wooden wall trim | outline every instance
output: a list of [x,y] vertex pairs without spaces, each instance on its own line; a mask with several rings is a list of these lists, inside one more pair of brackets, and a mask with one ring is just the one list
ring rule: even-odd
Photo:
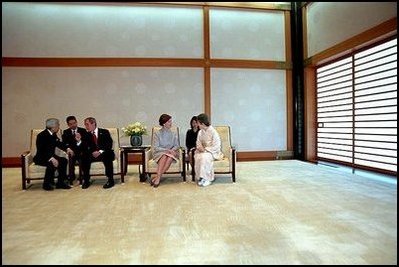
[[204,111],[208,116],[210,121],[212,116],[211,111],[211,70],[209,67],[205,67],[207,68],[204,68]]
[[204,58],[206,62],[206,65],[209,66],[210,52],[210,27],[209,20],[210,22],[209,15],[209,8],[207,7],[203,7],[203,31],[204,51]]
[[[3,157],[2,160],[2,167],[4,168],[19,167],[20,169],[21,165],[21,158],[19,157]],[[129,164],[141,164],[141,155],[128,155],[128,160]]]
[[2,160],[2,168],[9,167],[20,167],[22,166],[21,159],[20,157],[3,157]]
[[222,59],[211,59],[210,62],[210,66],[212,67],[227,68],[247,68],[268,69],[292,69],[292,62],[274,61],[250,60],[244,60]]
[[293,150],[294,148],[294,110],[293,89],[292,74],[292,70],[287,70],[286,73],[286,107],[287,117],[286,115],[287,121],[287,150]]
[[293,157],[293,151],[250,151],[248,152],[237,152],[237,160],[238,162],[251,161],[260,161],[269,160],[288,159],[292,159]]
[[303,41],[303,56],[305,59],[308,58],[308,50],[307,25],[307,6],[303,6],[301,12],[302,10],[302,21]]
[[[278,159],[289,159],[293,158],[289,155],[293,152],[291,151],[255,151],[253,152],[237,152],[237,161],[240,162],[253,161],[257,161],[276,160],[278,155],[280,154],[284,155]],[[2,168],[21,168],[21,161],[20,157],[6,157],[2,159]],[[397,172],[393,172],[380,169],[372,168],[364,166],[355,166],[355,168],[363,169],[371,171],[375,171],[385,173],[391,175],[397,176]],[[137,165],[141,163],[141,155],[129,155],[128,163]],[[353,168],[353,164],[347,164],[328,159],[319,159],[323,161],[336,163],[342,165],[347,165]],[[318,163],[318,160],[313,160],[308,162]]]
[[[286,11],[285,13],[284,11],[284,15],[285,39],[285,60],[286,62],[290,62],[292,61],[292,57],[291,32],[291,17],[290,12]],[[292,69],[292,66],[291,67]]]
[[[286,124],[287,130],[287,150],[293,150],[294,145],[293,144],[293,137],[294,133],[293,124],[293,96],[292,73],[292,63],[291,63],[290,68],[286,70],[286,98],[287,126]],[[291,29],[291,16],[290,12],[286,11],[284,15],[285,19],[285,45],[286,49],[285,53],[286,57],[285,59],[287,62],[292,62],[292,58]]]
[[[274,69],[292,69],[292,62],[273,61],[253,60],[216,59],[211,59],[207,58],[201,59],[183,59],[161,58],[30,58],[2,57],[2,67],[194,67],[239,68]],[[209,55],[209,52],[204,52]]]
[[304,132],[305,143],[304,146],[304,154],[305,160],[312,161],[317,160],[317,98],[316,75],[316,69],[313,67],[306,67],[304,70],[304,125],[305,125]]
[[397,16],[376,26],[366,31],[338,44],[331,47],[305,60],[305,66],[317,66],[334,57],[343,56],[344,53],[349,52],[364,45],[373,40],[380,38],[385,38],[391,36],[397,35]]
[[2,57],[2,67],[205,67],[205,59],[187,59],[165,58],[28,58],[6,57]]
[[291,5],[289,4],[283,4],[265,3],[261,3],[251,2],[253,3],[247,2],[204,2],[207,6],[214,7],[235,8],[247,8],[254,9],[275,10],[291,10]]
[[276,158],[277,153],[274,151],[264,151],[266,152],[258,151],[255,151],[251,152],[237,152],[237,160],[238,162],[243,161],[254,161],[271,160],[275,160]]
[[209,117],[210,120],[212,115],[211,112],[211,80],[210,57],[210,27],[209,20],[210,22],[209,15],[209,7],[203,7],[203,17],[204,51],[204,58],[205,62],[204,75],[204,111]]
[[164,5],[187,6],[198,6],[211,7],[234,8],[259,9],[266,10],[291,10],[291,4],[279,3],[280,4],[274,3],[270,3],[262,2],[264,3],[250,2],[137,2],[137,3],[149,5],[148,4]]
[[[292,151],[253,151],[249,152],[237,152],[237,161],[241,162],[248,161],[261,161],[266,160],[287,159],[291,159]],[[21,168],[21,161],[20,157],[2,157],[2,167],[5,168],[17,167]],[[141,155],[128,155],[128,163],[137,165],[141,163]]]

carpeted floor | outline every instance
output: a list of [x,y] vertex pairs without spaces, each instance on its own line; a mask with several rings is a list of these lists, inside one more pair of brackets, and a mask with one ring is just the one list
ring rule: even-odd
[[131,165],[123,186],[118,178],[115,187],[106,191],[102,187],[106,179],[96,177],[93,184],[87,191],[76,186],[70,190],[56,190],[48,192],[41,189],[41,182],[37,181],[26,191],[21,190],[21,173],[19,168],[2,169],[2,264],[211,264],[382,264],[397,265],[397,184],[377,180],[295,160],[286,161],[242,162],[237,163],[237,183],[232,184],[229,176],[220,176],[212,186],[203,188],[175,177],[167,177],[157,189],[138,181],[137,166]]

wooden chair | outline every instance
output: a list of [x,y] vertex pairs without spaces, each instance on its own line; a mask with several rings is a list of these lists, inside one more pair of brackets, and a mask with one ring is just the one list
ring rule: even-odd
[[[221,141],[221,150],[224,156],[223,159],[214,161],[214,171],[215,175],[218,174],[231,174],[232,178],[232,182],[235,183],[236,181],[236,150],[231,144],[231,134],[229,126],[213,126],[218,133],[220,137]],[[193,166],[192,170],[192,181],[195,182],[195,169]],[[194,153],[192,153],[192,162],[195,167]]]

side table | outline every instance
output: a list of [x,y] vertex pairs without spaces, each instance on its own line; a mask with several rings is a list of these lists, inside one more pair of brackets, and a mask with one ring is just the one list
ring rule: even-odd
[[[122,162],[121,169],[122,169],[121,174],[121,182],[124,183],[124,177],[127,173],[128,161],[128,154],[132,153],[133,154],[141,154],[141,160],[142,172],[139,171],[140,181],[140,182],[144,182],[146,181],[145,170],[146,172],[145,165],[145,152],[151,147],[149,146],[141,146],[137,147],[129,146],[122,146],[120,147],[121,155],[121,164]],[[139,165],[139,169],[140,171],[140,167]]]

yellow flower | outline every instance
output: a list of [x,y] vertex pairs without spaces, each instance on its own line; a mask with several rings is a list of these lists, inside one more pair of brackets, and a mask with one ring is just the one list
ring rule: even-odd
[[142,135],[146,135],[147,133],[147,129],[145,125],[140,122],[135,122],[131,124],[130,124],[125,127],[122,127],[121,129],[124,133],[127,136]]

